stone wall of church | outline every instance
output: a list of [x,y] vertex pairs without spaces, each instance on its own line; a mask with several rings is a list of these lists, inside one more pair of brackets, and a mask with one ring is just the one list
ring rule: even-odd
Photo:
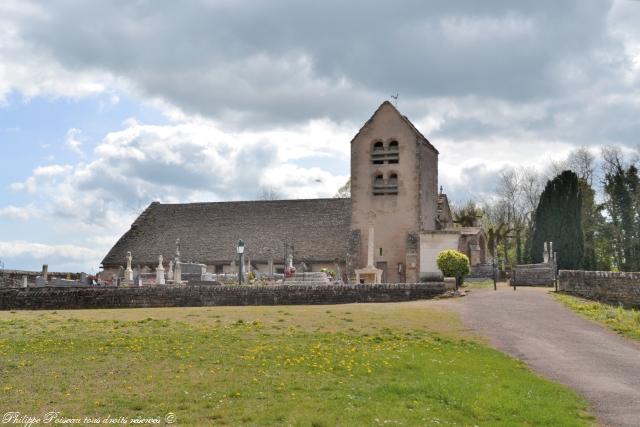
[[441,273],[436,263],[437,256],[441,251],[451,249],[457,250],[460,237],[460,233],[456,231],[452,230],[450,231],[424,232],[420,234],[420,271],[421,277],[435,273]]
[[264,305],[331,304],[385,302],[407,301],[432,298],[445,293],[445,283],[414,284],[340,285],[306,286],[300,285],[243,286],[201,285],[139,287],[125,288],[103,287],[61,288],[46,287],[42,288],[12,289],[0,289],[0,310],[27,309],[31,310],[50,309],[127,308],[154,307],[229,306]]

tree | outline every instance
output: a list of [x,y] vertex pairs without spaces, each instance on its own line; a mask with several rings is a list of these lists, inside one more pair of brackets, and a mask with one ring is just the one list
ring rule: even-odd
[[464,278],[470,271],[470,263],[468,257],[464,254],[456,250],[444,250],[439,253],[436,260],[437,265],[445,277],[456,277],[456,286],[460,286],[463,282]]
[[334,196],[334,198],[350,198],[351,196],[351,178],[349,178],[345,184],[341,187],[339,188],[337,192]]
[[257,200],[282,200],[284,197],[282,193],[273,187],[269,186],[265,187],[261,187],[256,194]]
[[625,169],[622,161],[610,162],[611,167],[605,176],[604,187],[606,198],[605,204],[610,220],[610,230],[615,264],[621,271],[640,271],[640,181],[637,168],[632,165]]
[[584,240],[582,224],[582,194],[576,173],[566,170],[548,182],[541,196],[535,213],[530,253],[531,262],[543,262],[543,248],[544,242],[553,242],[554,250],[558,255],[558,268],[565,269],[582,269],[584,253]]
[[483,215],[482,210],[476,206],[475,202],[469,201],[467,204],[461,207],[455,207],[454,205],[453,212],[454,222],[458,224],[463,227],[472,227],[477,225],[478,221]]

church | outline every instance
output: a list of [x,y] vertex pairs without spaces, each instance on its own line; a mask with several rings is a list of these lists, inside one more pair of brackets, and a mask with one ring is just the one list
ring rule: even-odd
[[236,244],[241,238],[245,243],[245,259],[254,271],[268,274],[284,270],[288,254],[292,255],[295,267],[302,266],[308,271],[319,271],[325,267],[338,272],[344,281],[363,282],[366,274],[375,273],[368,281],[387,283],[416,282],[440,275],[436,263],[436,254],[445,249],[456,249],[468,255],[473,267],[481,268],[488,263],[487,238],[481,227],[459,227],[454,224],[447,196],[438,187],[438,151],[416,127],[389,102],[384,101],[351,141],[351,197],[347,198],[174,204],[151,203],[140,215],[104,258],[102,262],[104,278],[120,274],[129,251],[139,272],[154,271],[160,254],[167,261],[173,257],[179,238],[181,261],[205,264],[208,272],[220,274],[237,272]]

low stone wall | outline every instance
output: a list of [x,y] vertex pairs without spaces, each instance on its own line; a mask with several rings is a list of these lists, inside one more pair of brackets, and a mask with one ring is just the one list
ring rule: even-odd
[[554,282],[554,271],[552,265],[548,263],[543,263],[539,264],[532,264],[518,265],[513,268],[511,280],[513,285],[520,286],[553,286]]
[[493,265],[489,264],[483,264],[479,265],[471,266],[470,271],[468,278],[475,279],[493,279],[494,275],[494,269]]
[[18,289],[0,289],[0,310],[29,309],[67,309],[112,308],[219,306],[269,305],[328,304],[406,301],[432,298],[445,292],[445,283],[421,283],[417,284],[338,285],[309,286],[305,285],[233,286],[194,284],[179,286],[160,286],[133,288],[98,287],[56,288],[51,287]]
[[621,304],[627,307],[640,308],[640,272],[627,273],[619,272],[610,272],[570,270],[561,270],[559,274],[558,287],[559,291],[589,299],[605,302],[611,304]]

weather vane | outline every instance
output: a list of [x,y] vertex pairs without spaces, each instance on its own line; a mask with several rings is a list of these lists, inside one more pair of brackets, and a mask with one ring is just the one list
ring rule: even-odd
[[391,95],[391,98],[395,99],[394,100],[395,105],[397,108],[397,102],[399,95],[399,93],[394,94],[396,95]]

